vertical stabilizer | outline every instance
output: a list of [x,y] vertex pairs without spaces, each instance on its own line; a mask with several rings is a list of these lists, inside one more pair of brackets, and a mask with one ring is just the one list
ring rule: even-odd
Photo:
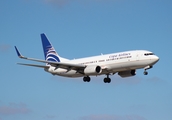
[[59,56],[52,45],[49,41],[44,33],[40,35],[42,36],[41,37],[43,49],[45,58],[45,60],[50,61],[56,62],[60,62],[60,57]]

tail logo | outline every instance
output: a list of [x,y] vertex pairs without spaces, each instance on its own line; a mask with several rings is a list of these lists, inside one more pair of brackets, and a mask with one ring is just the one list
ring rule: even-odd
[[46,60],[47,61],[49,61],[60,62],[60,60],[57,53],[56,53],[55,49],[51,46],[50,46],[48,47],[47,47]]
[[59,62],[60,62],[59,56],[58,55],[54,48],[47,38],[45,34],[41,34],[41,37],[43,48],[45,59],[46,61]]

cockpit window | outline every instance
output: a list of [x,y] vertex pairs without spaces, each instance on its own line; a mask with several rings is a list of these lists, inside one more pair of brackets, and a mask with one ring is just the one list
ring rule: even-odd
[[143,55],[147,56],[150,55],[154,55],[154,53],[146,53]]

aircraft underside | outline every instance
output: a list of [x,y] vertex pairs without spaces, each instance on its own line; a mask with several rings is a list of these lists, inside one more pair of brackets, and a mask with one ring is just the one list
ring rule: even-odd
[[[65,68],[63,72],[56,72],[55,74],[55,72],[51,74],[65,77],[75,78],[79,77],[83,77],[83,81],[85,82],[89,82],[91,81],[91,77],[89,76],[96,76],[105,75],[107,76],[103,79],[104,83],[109,83],[111,82],[111,78],[108,76],[118,73],[118,75],[124,78],[124,77],[128,77],[135,76],[136,74],[136,69],[139,69],[144,68],[144,75],[148,75],[148,74],[147,70],[153,67],[152,65],[147,65],[149,66],[139,66],[124,68],[120,68],[116,69],[118,68],[111,70],[101,70],[103,71],[99,74],[93,74],[87,75],[79,73],[78,73],[74,70],[73,70],[66,72],[66,70]],[[48,73],[48,70],[44,70],[47,71]]]

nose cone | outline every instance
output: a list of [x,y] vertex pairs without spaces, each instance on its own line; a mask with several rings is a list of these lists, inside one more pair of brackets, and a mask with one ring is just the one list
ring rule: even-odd
[[159,57],[157,56],[155,56],[156,61],[159,61]]
[[154,55],[152,59],[153,61],[155,63],[159,61],[159,57],[155,55],[155,57]]

